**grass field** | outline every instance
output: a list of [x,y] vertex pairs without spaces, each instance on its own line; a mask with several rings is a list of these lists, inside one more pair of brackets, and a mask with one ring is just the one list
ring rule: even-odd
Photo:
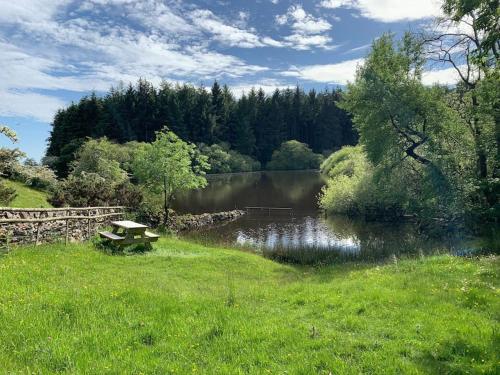
[[11,202],[10,207],[23,208],[47,208],[52,206],[47,202],[47,193],[29,187],[19,182],[4,179],[2,181],[7,186],[15,189],[17,193],[17,197]]
[[279,264],[253,254],[230,249],[210,248],[168,238],[159,240],[152,253],[128,256],[112,256],[96,250],[90,244],[70,245],[48,245],[35,248],[17,248],[0,258],[0,373],[164,374],[168,373],[189,374],[342,374],[499,373],[499,260],[494,257],[471,259],[443,256],[379,264],[350,264],[313,268]]

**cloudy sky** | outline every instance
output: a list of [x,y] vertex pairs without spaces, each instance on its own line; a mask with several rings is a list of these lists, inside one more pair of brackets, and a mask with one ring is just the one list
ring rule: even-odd
[[[41,158],[45,148],[51,121],[57,109],[93,91],[101,94],[120,82],[128,83],[142,77],[158,84],[162,80],[209,85],[216,79],[231,86],[236,96],[254,86],[260,86],[269,91],[277,87],[300,85],[306,88],[322,88],[341,85],[352,79],[357,65],[361,63],[373,39],[387,31],[399,34],[408,29],[417,29],[439,13],[439,2],[432,0],[197,0],[190,1],[173,0],[0,0],[0,121],[16,130],[21,140],[19,147],[36,159]],[[446,80],[448,75],[443,72],[428,74],[427,81]],[[8,141],[1,139],[0,145],[7,145]]]

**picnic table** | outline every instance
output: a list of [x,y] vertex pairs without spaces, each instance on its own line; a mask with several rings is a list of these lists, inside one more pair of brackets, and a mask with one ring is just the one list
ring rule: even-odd
[[114,221],[110,223],[113,227],[112,232],[107,231],[99,232],[101,238],[107,239],[116,244],[120,247],[124,247],[128,245],[141,243],[146,245],[146,247],[151,248],[151,242],[157,241],[160,236],[151,232],[147,231],[148,227],[149,226],[131,221],[127,220],[125,221]]

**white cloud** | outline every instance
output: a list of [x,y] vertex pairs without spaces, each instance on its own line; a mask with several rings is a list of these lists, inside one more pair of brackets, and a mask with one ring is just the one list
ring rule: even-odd
[[[349,60],[334,64],[317,65],[313,65],[297,67],[293,66],[287,71],[282,72],[281,75],[289,77],[295,77],[304,80],[324,83],[345,85],[349,82],[353,82],[355,78],[357,68],[364,63],[364,58]],[[432,69],[424,71],[422,75],[422,83],[428,86],[436,84],[445,85],[455,85],[459,80],[459,76],[457,72],[453,67],[442,69]],[[461,71],[465,74],[466,66],[460,66]]]
[[[211,22],[209,26],[199,26],[186,16],[181,17],[176,10],[154,0],[135,2],[127,0],[90,0],[80,3],[80,7],[68,14],[65,1],[39,1],[44,6],[39,9],[37,1],[21,0],[14,2],[0,2],[0,20],[5,22],[0,27],[0,92],[1,98],[0,115],[33,117],[47,122],[64,102],[54,96],[42,94],[38,90],[64,90],[80,92],[105,91],[121,82],[132,82],[141,77],[158,84],[163,79],[173,81],[185,80],[195,82],[217,78],[239,78],[265,71],[267,67],[250,64],[235,56],[215,51],[200,36],[207,29],[214,37],[222,40],[224,32],[230,33],[224,43],[239,45],[254,45],[285,46],[270,38],[260,38],[251,32],[223,24],[212,14],[205,14],[205,19]],[[139,22],[124,24],[114,12],[118,9],[126,16]],[[8,23],[7,35],[3,27]],[[36,11],[40,12],[40,17],[36,18]]]
[[[432,70],[424,71],[422,75],[422,82],[426,85],[432,85],[437,84],[450,86],[458,83],[460,79],[459,75],[455,68],[451,67],[443,69],[437,70]],[[465,72],[466,66],[460,66],[459,68],[463,74]]]
[[0,8],[0,21],[8,23],[21,22],[40,22],[50,20],[57,12],[61,6],[68,4],[71,0],[17,0],[13,1],[2,1]]
[[441,1],[437,0],[323,0],[320,4],[321,7],[333,9],[338,8],[349,8],[359,10],[362,16],[384,22],[393,22],[407,20],[414,20],[435,17],[441,14],[441,8],[440,10]]
[[261,47],[265,45],[260,39],[260,37],[254,33],[237,27],[225,24],[222,20],[215,16],[210,10],[194,10],[190,15],[193,23],[200,29],[213,35],[214,39],[221,43],[234,47],[249,48]]
[[291,86],[284,82],[274,79],[263,79],[265,80],[260,80],[253,82],[246,82],[235,85],[231,85],[231,91],[236,97],[240,97],[244,94],[248,94],[252,89],[258,90],[261,89],[267,94],[271,94],[277,89],[285,89]]
[[315,34],[327,31],[331,29],[331,24],[327,21],[321,18],[317,18],[306,12],[301,5],[294,5],[289,8],[286,14],[276,16],[276,21],[278,25],[282,25],[290,23],[292,29],[299,33],[308,34]]
[[293,33],[285,37],[284,40],[287,41],[290,47],[300,50],[306,50],[314,47],[326,49],[332,49],[332,46],[329,45],[332,41],[331,37],[327,33],[332,27],[330,23],[324,19],[315,17],[305,11],[301,5],[295,5],[288,8],[287,12],[285,14],[275,16],[275,23],[280,26],[289,25],[293,32]]
[[367,49],[372,45],[369,43],[367,44],[365,44],[358,47],[352,48],[342,54],[348,54],[357,52],[362,51]]
[[329,45],[332,40],[329,36],[325,35],[307,35],[295,33],[283,38],[294,48],[298,50],[308,50],[312,48],[312,47],[316,47],[325,49],[332,50],[338,47],[338,46]]
[[313,65],[298,67],[292,67],[287,71],[281,73],[282,75],[290,77],[296,77],[305,80],[317,82],[336,84],[344,85],[354,80],[357,67],[363,63],[364,59],[353,59],[334,64],[317,65]]
[[32,92],[23,92],[9,91],[0,89],[0,114],[7,117],[27,117],[46,122],[52,121],[54,115],[57,110],[63,107],[66,103],[60,99],[53,96],[44,95]]

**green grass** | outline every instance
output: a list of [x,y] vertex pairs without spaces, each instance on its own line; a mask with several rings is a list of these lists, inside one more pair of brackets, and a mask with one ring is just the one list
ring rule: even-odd
[[0,373],[165,374],[267,374],[341,374],[498,373],[499,326],[500,300],[498,295],[499,277],[499,260],[494,257],[470,259],[447,256],[440,256],[381,264],[347,264],[313,268],[279,264],[250,253],[229,249],[211,248],[168,238],[159,240],[152,253],[129,256],[112,256],[96,250],[90,244],[70,245],[48,245],[35,248],[17,248],[0,258]]
[[42,191],[31,188],[23,184],[24,183],[4,179],[2,181],[7,186],[15,189],[17,193],[17,197],[10,203],[9,207],[24,208],[47,208],[52,207],[47,201],[47,193]]

